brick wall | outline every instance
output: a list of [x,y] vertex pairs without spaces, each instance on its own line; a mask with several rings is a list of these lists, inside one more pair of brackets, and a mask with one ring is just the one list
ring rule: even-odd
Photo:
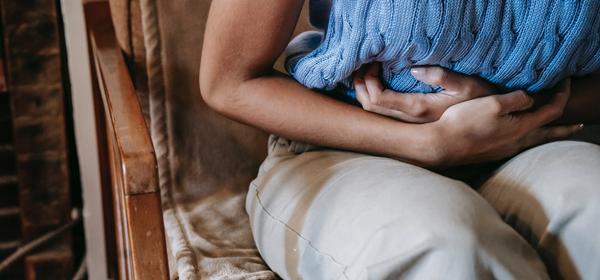
[[[6,69],[7,85],[11,109],[14,143],[13,147],[16,158],[16,167],[20,214],[21,242],[26,242],[68,221],[71,207],[70,186],[65,118],[65,89],[63,83],[63,73],[59,11],[55,0],[0,0]],[[72,253],[70,236],[64,236],[36,253],[25,258],[28,279],[67,279],[72,269]]]

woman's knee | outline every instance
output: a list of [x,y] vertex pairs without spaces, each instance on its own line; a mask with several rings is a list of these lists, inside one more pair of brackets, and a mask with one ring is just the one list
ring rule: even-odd
[[[442,179],[440,187],[444,190],[418,201],[406,208],[399,206],[392,211],[402,211],[408,213],[400,218],[392,216],[386,220],[382,220],[379,227],[373,231],[367,240],[363,240],[364,245],[350,265],[349,271],[356,273],[365,273],[369,275],[368,279],[403,278],[402,273],[408,273],[417,269],[423,273],[430,269],[432,274],[443,271],[435,267],[460,260],[465,260],[465,267],[456,267],[457,271],[470,271],[470,266],[476,263],[482,252],[490,250],[489,245],[494,244],[491,240],[507,240],[504,234],[514,235],[503,222],[490,205],[463,183],[447,179]],[[422,188],[435,187],[430,185]]]
[[[524,152],[508,162],[505,167],[507,169],[521,169],[524,176],[527,176],[527,171],[538,172],[545,174],[553,174],[557,177],[562,177],[567,183],[569,179],[580,178],[584,179],[581,182],[587,185],[592,184],[599,185],[597,179],[600,178],[600,162],[600,146],[592,143],[573,141],[558,141],[539,146]],[[563,182],[560,179],[558,183]],[[536,175],[536,173],[531,174]]]
[[537,209],[541,213],[546,213],[548,219],[560,216],[560,212],[571,212],[577,209],[585,209],[594,210],[600,202],[600,154],[600,146],[590,143],[570,141],[561,141],[543,145],[527,151],[511,160],[498,170],[496,174],[482,186],[481,192],[485,198],[493,204],[500,213],[504,214],[518,204],[532,210]]
[[365,243],[366,244],[347,269],[348,275],[365,275],[357,278],[364,279],[479,279],[485,275],[490,275],[502,279],[536,279],[543,278],[545,269],[532,248],[513,230],[505,224],[490,206],[476,198],[467,198],[453,201],[445,205],[428,205],[436,210],[428,212],[425,217],[415,212],[412,221],[392,221],[378,229]]
[[600,275],[595,265],[590,259],[596,259],[600,248],[600,240],[594,232],[598,230],[597,222],[600,217],[600,158],[600,146],[584,142],[562,141],[544,145],[527,151],[506,163],[481,189],[482,194],[510,224],[526,238],[537,249],[547,264],[552,275],[570,275],[574,270],[586,275]]

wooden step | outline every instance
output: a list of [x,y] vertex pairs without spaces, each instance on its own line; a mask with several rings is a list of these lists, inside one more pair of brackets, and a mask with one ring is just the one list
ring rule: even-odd
[[15,216],[19,215],[20,211],[19,207],[15,207],[17,206],[13,207],[0,208],[0,218]]
[[0,176],[0,187],[3,186],[13,185],[17,184],[18,180],[16,175],[7,175],[3,176]]
[[[0,260],[2,260],[9,256],[11,254],[18,249],[21,244],[22,243],[18,240],[11,240],[7,241],[4,241],[0,242]],[[7,279],[17,279],[15,278],[6,278]],[[24,278],[20,278],[18,279],[22,279]],[[2,278],[2,279],[6,279],[4,278]]]
[[12,241],[6,241],[0,242],[0,251],[12,251],[18,248],[20,244],[20,241],[18,240],[14,240]]

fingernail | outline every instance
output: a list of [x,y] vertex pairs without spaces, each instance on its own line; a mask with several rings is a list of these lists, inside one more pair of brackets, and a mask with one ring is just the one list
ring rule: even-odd
[[426,71],[426,68],[424,67],[415,67],[411,69],[411,74],[414,76],[421,76],[425,75]]
[[577,124],[579,125],[575,125],[571,126],[572,132],[573,133],[575,133],[581,131],[584,127],[584,125],[582,124]]

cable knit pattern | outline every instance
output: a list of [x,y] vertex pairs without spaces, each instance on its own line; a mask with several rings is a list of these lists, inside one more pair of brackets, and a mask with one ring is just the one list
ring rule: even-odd
[[333,0],[326,34],[312,32],[304,34],[292,41],[288,50],[288,70],[295,79],[310,88],[331,90],[342,84],[350,88],[350,75],[362,65],[374,61],[383,62],[383,79],[387,87],[400,92],[435,92],[440,90],[416,81],[410,74],[410,67],[421,65],[438,65],[460,73],[480,76],[508,90],[523,89],[534,92],[553,86],[566,77],[585,75],[600,69],[600,1],[596,0]]

